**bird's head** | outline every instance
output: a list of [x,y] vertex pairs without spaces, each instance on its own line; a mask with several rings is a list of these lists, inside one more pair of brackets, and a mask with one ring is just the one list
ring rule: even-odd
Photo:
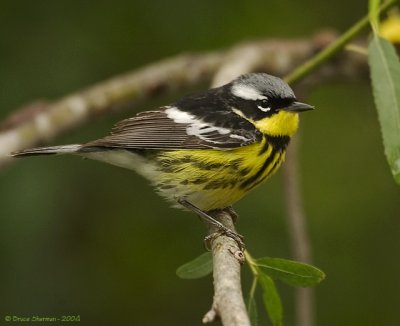
[[279,78],[263,73],[249,73],[239,77],[227,85],[230,89],[231,98],[230,102],[235,112],[255,124],[258,129],[266,134],[274,136],[292,136],[298,128],[298,113],[314,109],[314,107],[298,101],[289,85]]

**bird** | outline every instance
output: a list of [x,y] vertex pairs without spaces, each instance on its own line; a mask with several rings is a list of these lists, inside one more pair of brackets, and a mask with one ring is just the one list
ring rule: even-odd
[[226,227],[212,216],[214,211],[228,209],[250,191],[262,183],[278,170],[285,158],[285,153],[291,137],[296,133],[299,123],[299,113],[315,109],[311,105],[298,101],[291,87],[280,78],[264,73],[245,73],[225,85],[182,97],[173,103],[154,110],[145,111],[117,123],[108,136],[86,143],[25,149],[11,154],[16,157],[56,154],[71,154],[108,163],[133,170],[148,179],[157,192],[174,206],[193,211],[208,222],[214,225],[222,232],[240,242],[242,237]]

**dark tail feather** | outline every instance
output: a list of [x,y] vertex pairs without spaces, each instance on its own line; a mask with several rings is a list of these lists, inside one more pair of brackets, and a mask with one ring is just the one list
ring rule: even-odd
[[73,153],[79,150],[81,146],[77,144],[74,144],[70,145],[56,146],[44,147],[32,148],[19,151],[11,153],[12,156],[17,157],[29,156],[40,155],[63,154]]

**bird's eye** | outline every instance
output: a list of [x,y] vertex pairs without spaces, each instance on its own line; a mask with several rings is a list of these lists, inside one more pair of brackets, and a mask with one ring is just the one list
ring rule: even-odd
[[262,111],[265,112],[269,112],[271,109],[269,101],[266,99],[264,99],[258,102],[260,103],[256,106]]

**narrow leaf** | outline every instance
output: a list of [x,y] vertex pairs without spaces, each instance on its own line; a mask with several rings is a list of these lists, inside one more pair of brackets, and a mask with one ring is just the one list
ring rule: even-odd
[[176,271],[177,276],[183,279],[195,279],[200,278],[206,276],[212,272],[213,265],[212,260],[212,252],[206,252],[189,262],[179,267]]
[[258,314],[255,300],[253,296],[250,296],[248,302],[247,306],[247,310],[250,320],[252,326],[258,326]]
[[269,317],[272,322],[274,326],[282,326],[283,318],[283,309],[280,297],[277,291],[274,281],[267,275],[260,271],[258,278],[260,284],[263,291],[263,301]]
[[325,274],[319,269],[311,265],[295,261],[277,258],[264,257],[256,261],[257,266],[264,272],[272,278],[281,280],[281,281],[293,286],[302,287],[307,287],[315,285],[321,282],[325,278]]
[[379,32],[378,31],[379,25],[379,12],[380,0],[369,0],[369,19],[372,27],[375,33]]
[[372,87],[382,133],[385,153],[393,175],[396,182],[400,185],[400,65],[398,57],[392,44],[376,35],[369,44],[369,63],[371,71]]

